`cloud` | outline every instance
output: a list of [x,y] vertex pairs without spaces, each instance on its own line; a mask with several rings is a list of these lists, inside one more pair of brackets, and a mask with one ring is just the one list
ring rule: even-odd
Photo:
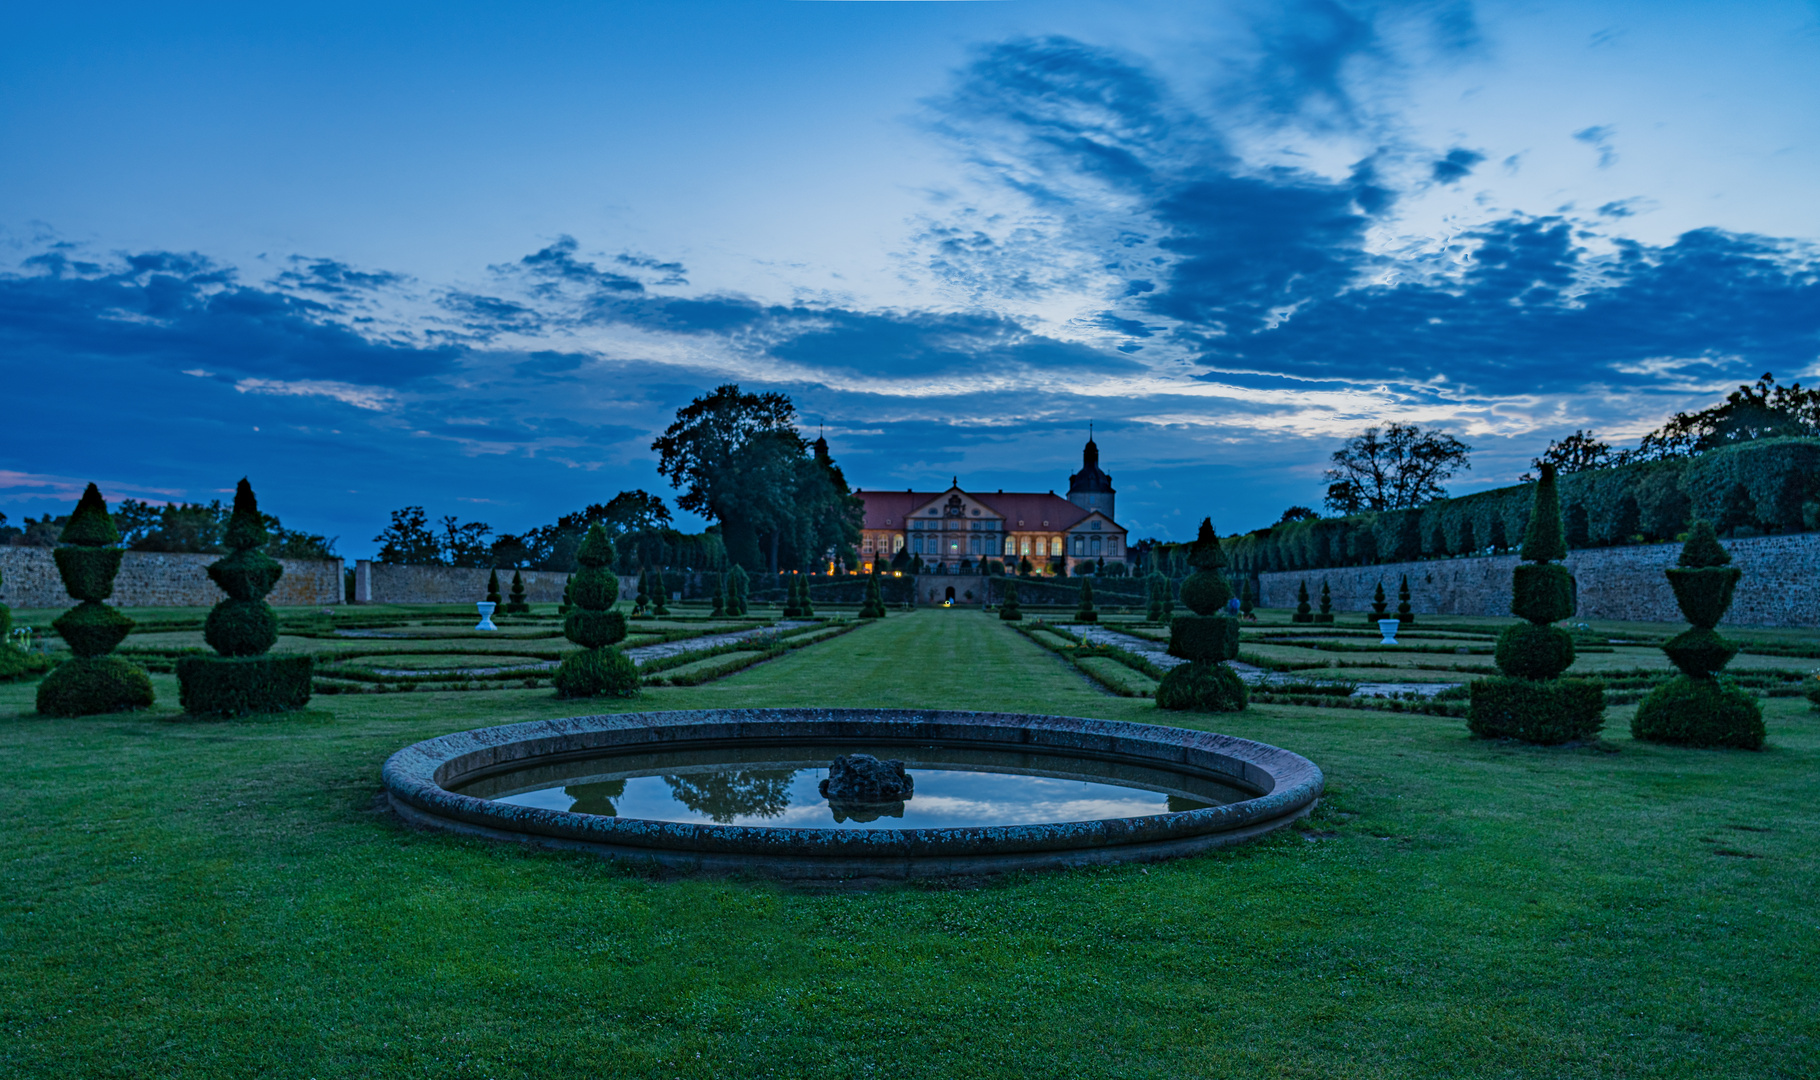
[[1455,148],[1432,164],[1432,177],[1438,183],[1454,184],[1470,174],[1474,167],[1486,159],[1482,153],[1462,148]]
[[397,399],[393,392],[385,388],[322,380],[298,380],[288,381],[254,378],[243,378],[234,383],[235,390],[244,394],[252,394],[327,398],[360,409],[370,411],[383,411],[392,407]]
[[1601,169],[1608,168],[1618,160],[1616,152],[1611,142],[1616,129],[1609,125],[1587,127],[1573,133],[1573,139],[1585,143],[1595,149],[1598,153],[1597,167]]

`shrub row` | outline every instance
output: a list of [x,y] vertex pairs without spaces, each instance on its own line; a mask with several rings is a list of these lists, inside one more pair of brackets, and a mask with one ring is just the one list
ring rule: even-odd
[[[1698,517],[1713,521],[1723,534],[1744,535],[1820,530],[1820,438],[1779,438],[1743,443],[1690,458],[1678,458],[1565,474],[1558,479],[1568,546],[1578,548],[1673,540]],[[1234,538],[1227,543],[1236,573],[1246,574],[1400,562],[1510,550],[1518,543],[1528,525],[1534,485],[1521,484],[1433,502],[1422,508],[1294,522]]]

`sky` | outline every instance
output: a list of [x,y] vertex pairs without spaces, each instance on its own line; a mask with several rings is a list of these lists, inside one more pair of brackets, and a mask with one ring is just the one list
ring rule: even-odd
[[1187,538],[1204,515],[1225,532],[1271,524],[1289,505],[1319,506],[1331,452],[1366,426],[1398,421],[1448,431],[1475,448],[1453,494],[1511,483],[1552,440],[1586,427],[1619,445],[1768,371],[1784,382],[1820,379],[1820,8],[1813,3],[1089,2],[1082,0],[670,0],[614,3],[92,4],[77,2],[0,9],[0,363],[5,382],[0,507],[12,519],[66,511],[89,479],[111,499],[210,500],[245,475],[288,527],[335,536],[345,557],[370,557],[391,510],[413,504],[515,533],[633,487],[673,498],[649,447],[681,405],[723,383],[787,392],[857,487],[1065,490],[1090,424],[1133,537]]

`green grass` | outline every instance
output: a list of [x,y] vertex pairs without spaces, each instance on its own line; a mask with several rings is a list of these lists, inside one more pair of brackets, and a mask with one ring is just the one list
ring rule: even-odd
[[[174,679],[155,675],[160,706],[146,714],[55,722],[30,713],[32,684],[0,685],[0,742],[12,771],[0,795],[0,1077],[321,1077],[855,1077],[1808,1077],[1820,1072],[1820,808],[1820,716],[1798,697],[1766,700],[1771,746],[1761,754],[1685,751],[1631,742],[1627,707],[1610,710],[1605,746],[1547,751],[1469,739],[1458,719],[1269,705],[1221,718],[1159,713],[1147,700],[1116,698],[993,617],[966,610],[904,612],[699,688],[650,687],[637,703],[562,703],[547,689],[319,697],[308,713],[264,721],[178,721]],[[410,831],[379,808],[378,767],[395,748],[454,729],[586,711],[780,705],[935,707],[1043,712],[1210,727],[1298,750],[1326,769],[1330,792],[1308,826],[1245,848],[1161,864],[1017,876],[964,885],[818,894],[755,881],[655,877],[600,860]]]

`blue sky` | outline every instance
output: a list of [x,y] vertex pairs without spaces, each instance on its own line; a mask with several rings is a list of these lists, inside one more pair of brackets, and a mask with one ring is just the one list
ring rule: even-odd
[[410,503],[517,531],[632,486],[667,494],[647,447],[680,404],[724,381],[789,392],[858,485],[1045,489],[1064,485],[1091,420],[1135,535],[1186,536],[1204,514],[1225,530],[1268,524],[1290,503],[1318,504],[1326,455],[1365,424],[1395,419],[1446,428],[1476,448],[1455,492],[1510,482],[1550,440],[1585,426],[1622,442],[1767,370],[1786,381],[1819,375],[1820,16],[1814,4],[1461,3],[701,2],[603,4],[13,5],[0,14],[0,340],[7,386],[0,505],[12,518],[66,508],[88,478],[114,498],[208,499],[250,474],[267,508],[364,556],[391,509]]

